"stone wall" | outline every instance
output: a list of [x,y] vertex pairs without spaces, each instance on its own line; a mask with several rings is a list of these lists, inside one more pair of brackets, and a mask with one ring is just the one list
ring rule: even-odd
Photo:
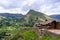
[[59,28],[60,30],[60,22],[57,22],[57,26],[56,24],[58,30]]

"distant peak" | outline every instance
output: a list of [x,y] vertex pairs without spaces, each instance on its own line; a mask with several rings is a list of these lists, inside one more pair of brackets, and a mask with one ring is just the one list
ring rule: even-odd
[[30,9],[29,12],[35,12],[35,10]]
[[32,9],[30,9],[30,11],[35,11]]
[[30,9],[29,12],[36,12],[43,13],[32,9]]

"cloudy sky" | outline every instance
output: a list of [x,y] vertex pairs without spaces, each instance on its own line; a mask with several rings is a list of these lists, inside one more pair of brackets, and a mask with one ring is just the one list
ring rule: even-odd
[[20,13],[25,14],[31,9],[44,13],[48,15],[56,14],[60,14],[60,0],[0,0],[0,13]]

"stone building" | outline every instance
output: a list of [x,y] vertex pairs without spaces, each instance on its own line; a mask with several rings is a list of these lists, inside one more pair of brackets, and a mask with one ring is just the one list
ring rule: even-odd
[[50,19],[48,20],[47,20],[44,22],[37,23],[33,26],[38,28],[41,29],[60,29],[60,20],[56,20]]

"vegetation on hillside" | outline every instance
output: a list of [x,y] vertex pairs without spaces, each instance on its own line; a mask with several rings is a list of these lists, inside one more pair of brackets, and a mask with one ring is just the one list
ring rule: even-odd
[[[26,30],[21,30],[25,27],[30,28],[28,27],[33,27],[33,25],[37,22],[42,22],[46,20],[46,18],[50,18],[50,17],[40,12],[34,11],[35,10],[31,10],[26,14],[28,15],[22,15],[18,14],[20,15],[14,14],[16,15],[12,14],[0,14],[0,40],[5,40],[3,39],[8,40],[39,40],[39,37],[38,36],[34,30],[28,30],[30,29]],[[56,38],[49,36],[51,35],[44,35],[44,37],[43,35],[41,39],[40,37],[40,40],[60,40],[60,37],[54,37]]]
[[40,12],[34,11],[35,10],[30,10],[26,15],[18,14],[11,14],[7,13],[3,14],[5,13],[2,14],[1,12],[0,17],[0,27],[3,26],[13,26],[14,27],[19,25],[20,26],[24,26],[29,27],[27,26],[33,27],[33,25],[37,22],[42,22],[46,20],[46,18],[48,18],[50,17]]
[[53,36],[46,34],[48,35],[44,34],[44,36],[41,36],[43,37],[39,39],[42,40],[60,40],[60,36],[57,36],[53,37],[55,36],[51,37]]
[[21,39],[26,40],[38,40],[38,36],[35,32],[34,30],[27,30],[21,33],[21,34],[23,38],[19,37],[18,40],[23,40]]
[[25,24],[29,24],[27,25],[31,26],[35,25],[33,24],[37,22],[42,22],[46,20],[46,18],[50,18],[50,17],[40,12],[34,11],[35,10],[30,10],[27,14],[25,18],[24,17],[25,21]]

